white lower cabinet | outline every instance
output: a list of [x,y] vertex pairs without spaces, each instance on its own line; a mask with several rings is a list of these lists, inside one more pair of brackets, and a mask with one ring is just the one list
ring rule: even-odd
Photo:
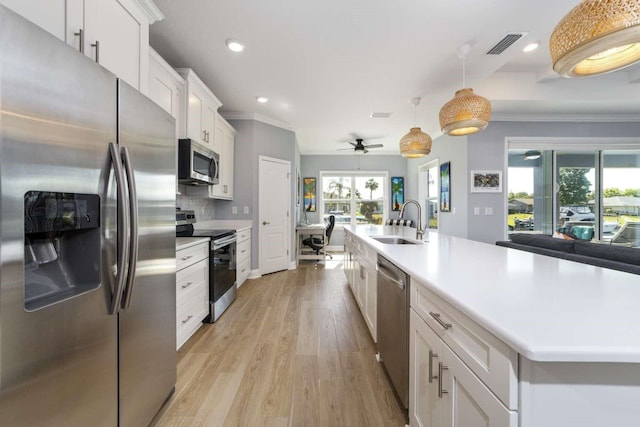
[[438,365],[442,357],[442,342],[426,323],[420,319],[413,309],[410,309],[410,363],[409,386],[410,393],[409,414],[411,426],[416,427],[433,427],[442,425],[442,411],[443,401],[438,396],[438,390],[440,386],[438,372]]
[[251,247],[252,243],[251,234],[252,228],[248,228],[241,231],[238,231],[236,237],[236,275],[237,287],[241,286],[247,278],[251,269]]
[[176,251],[176,260],[177,267],[176,276],[176,324],[177,334],[176,338],[178,350],[202,325],[202,320],[208,315],[209,293],[209,241],[204,242]]
[[473,426],[502,427],[518,427],[518,413],[507,408],[495,395],[445,343],[412,308],[410,314],[410,401],[409,415],[412,426],[437,427],[469,427]]
[[377,289],[376,252],[363,242],[358,241],[349,235],[345,233],[345,260],[343,266],[350,287],[373,339],[377,343]]

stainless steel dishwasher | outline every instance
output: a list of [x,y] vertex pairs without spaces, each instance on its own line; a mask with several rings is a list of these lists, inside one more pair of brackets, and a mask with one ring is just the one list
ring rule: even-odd
[[378,255],[377,264],[377,338],[378,356],[389,377],[404,408],[408,409],[409,391],[409,337],[408,333],[409,321],[409,275],[382,256]]

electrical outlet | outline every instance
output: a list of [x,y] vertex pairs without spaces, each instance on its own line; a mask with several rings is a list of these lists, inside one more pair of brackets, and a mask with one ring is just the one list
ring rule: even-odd
[[235,215],[237,214],[238,210],[237,211],[237,206],[232,206],[231,211],[232,214]]
[[478,207],[474,207],[474,215],[480,215],[480,208]]
[[493,215],[493,208],[491,207],[485,207],[485,215]]
[[249,208],[248,206],[244,206],[243,209],[243,213],[246,214],[244,215],[249,214]]

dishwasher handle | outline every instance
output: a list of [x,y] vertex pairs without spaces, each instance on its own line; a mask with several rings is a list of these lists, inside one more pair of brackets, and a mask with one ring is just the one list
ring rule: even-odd
[[393,277],[388,273],[392,273],[388,268],[383,265],[379,263],[378,262],[377,267],[378,273],[385,277],[387,279],[391,281],[395,284],[401,289],[404,290],[406,285],[404,280]]

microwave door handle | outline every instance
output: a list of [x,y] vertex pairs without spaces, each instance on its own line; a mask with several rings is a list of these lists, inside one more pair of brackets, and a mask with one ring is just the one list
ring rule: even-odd
[[127,261],[130,248],[128,244],[129,218],[127,214],[128,206],[125,193],[124,177],[120,158],[117,146],[113,143],[109,143],[109,149],[111,162],[114,172],[116,184],[117,200],[117,258],[115,283],[112,292],[112,298],[109,312],[111,315],[115,314],[119,311],[124,285],[125,287]]
[[134,173],[128,149],[125,146],[122,150],[122,155],[124,170],[126,174],[129,198],[128,202],[129,208],[129,223],[130,231],[128,269],[128,273],[124,293],[124,298],[122,302],[122,308],[127,309],[130,307],[135,277],[139,246],[138,237],[138,208],[136,186],[134,177]]
[[218,175],[218,163],[214,155],[211,156],[212,161],[210,165],[210,174],[212,182],[212,184],[215,179],[216,175]]

